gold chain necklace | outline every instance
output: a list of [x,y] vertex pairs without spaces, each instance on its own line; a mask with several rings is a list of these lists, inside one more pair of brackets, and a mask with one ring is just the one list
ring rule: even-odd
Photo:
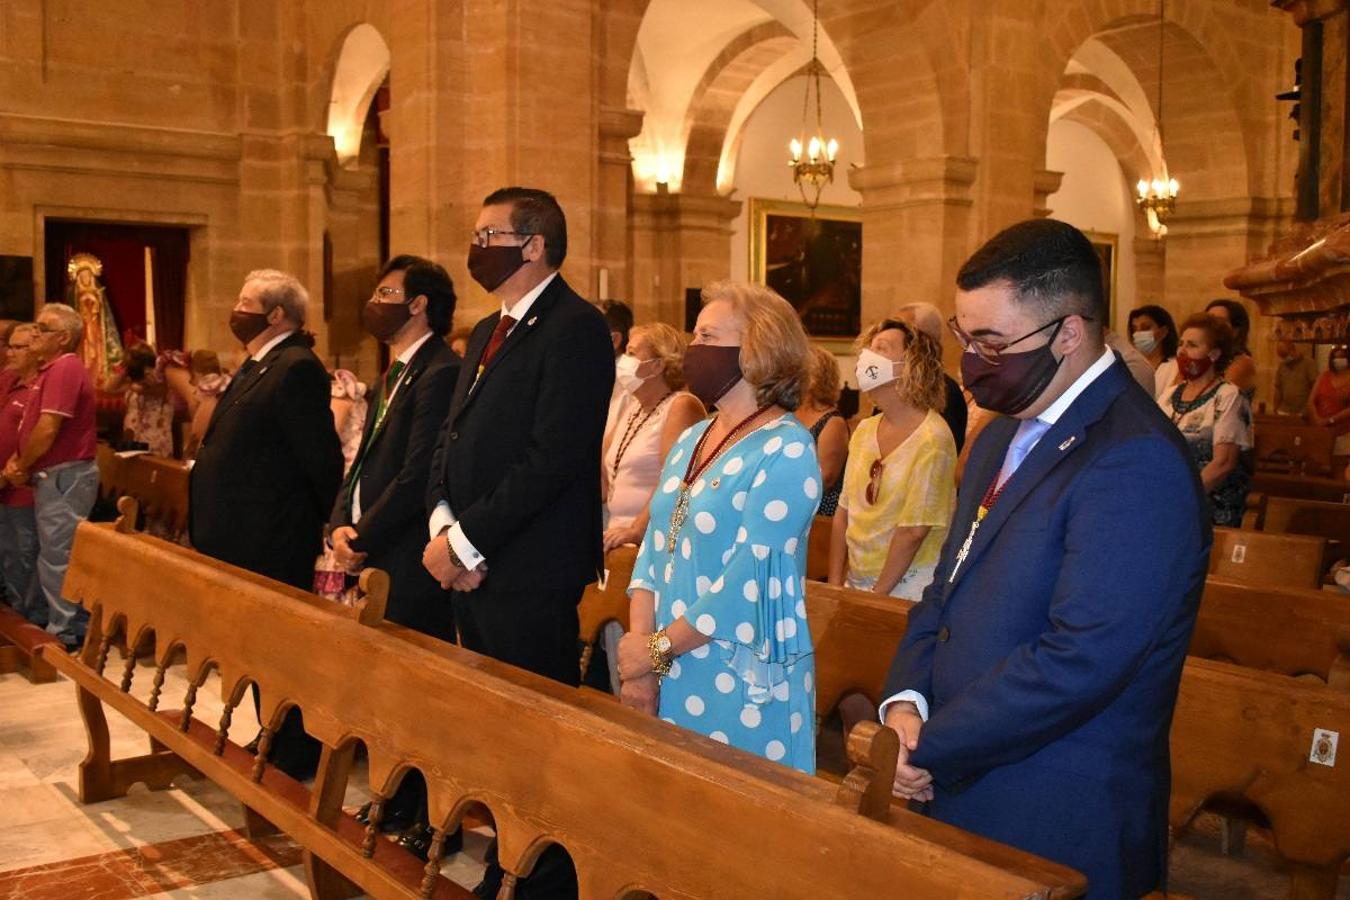
[[679,491],[670,521],[668,540],[671,556],[666,568],[667,582],[671,574],[678,536],[688,516],[692,486],[720,457],[748,428],[755,421],[774,404],[766,404],[734,426],[714,449],[712,453],[701,465],[697,461],[714,426],[710,424],[696,444],[679,487]]

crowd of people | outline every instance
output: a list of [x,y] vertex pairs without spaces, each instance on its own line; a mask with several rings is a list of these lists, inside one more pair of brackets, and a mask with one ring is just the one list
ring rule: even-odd
[[[565,214],[548,192],[510,187],[486,197],[467,250],[470,276],[501,305],[451,349],[456,290],[442,265],[410,254],[388,261],[362,314],[365,330],[388,348],[389,368],[367,387],[346,370],[327,371],[307,338],[308,292],[293,275],[264,269],[246,275],[228,325],[247,357],[231,375],[213,353],[165,354],[134,344],[110,390],[126,395],[125,438],[164,456],[175,452],[174,418],[191,422],[177,449],[192,460],[189,541],[201,553],[339,602],[353,602],[363,567],[390,573],[389,620],[573,686],[579,682],[576,605],[615,547],[637,545],[628,632],[614,626],[605,639],[612,689],[627,706],[807,773],[816,770],[813,647],[805,606],[808,536],[818,516],[830,517],[828,582],[918,602],[894,665],[882,717],[904,740],[894,789],[938,817],[1086,870],[1095,885],[1155,886],[1165,845],[1166,725],[1203,573],[1210,525],[1239,525],[1251,479],[1253,366],[1244,307],[1222,300],[1178,325],[1160,305],[1131,311],[1128,340],[1109,333],[1098,260],[1081,232],[1049,220],[1021,223],[993,238],[962,267],[954,317],[912,303],[864,329],[853,372],[867,412],[852,427],[838,408],[843,381],[836,357],[811,344],[792,305],[765,287],[728,280],[708,285],[691,339],[663,322],[636,323],[623,303],[588,304],[558,274],[567,250]],[[0,378],[0,564],[11,605],[76,649],[88,614],[60,594],[75,527],[97,497],[94,385],[79,358],[83,322],[70,306],[46,304],[34,323],[0,325],[7,360]],[[1275,381],[1275,407],[1334,430],[1338,454],[1350,456],[1350,352],[1336,351],[1325,374],[1288,342]],[[431,840],[424,785],[413,772],[383,806],[358,813],[424,857]],[[270,740],[271,761],[299,778],[313,773],[319,750],[292,709]],[[576,879],[565,853],[551,848],[519,887],[520,897],[574,895]],[[964,388],[943,369],[943,335],[958,341]],[[492,852],[480,896],[494,896],[503,874]],[[1136,545],[1127,554],[1102,539],[1108,532]],[[1084,784],[1053,780],[1067,764]]]

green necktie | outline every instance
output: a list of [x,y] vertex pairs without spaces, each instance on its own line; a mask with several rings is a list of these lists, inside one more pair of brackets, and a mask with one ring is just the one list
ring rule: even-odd
[[346,499],[349,513],[351,509],[351,502],[369,444],[379,430],[389,398],[405,366],[404,362],[396,360],[391,365],[383,381],[381,390],[374,413],[374,423],[366,443],[361,446],[347,483]]

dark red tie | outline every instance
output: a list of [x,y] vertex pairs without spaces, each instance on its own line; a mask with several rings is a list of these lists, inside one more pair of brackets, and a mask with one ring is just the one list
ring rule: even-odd
[[496,326],[480,361],[478,372],[480,376],[495,356],[516,321],[510,315],[503,315]]

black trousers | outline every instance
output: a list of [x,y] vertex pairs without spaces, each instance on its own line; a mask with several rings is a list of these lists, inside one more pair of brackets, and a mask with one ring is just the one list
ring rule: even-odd
[[[578,641],[579,625],[577,607],[585,587],[562,590],[507,592],[481,589],[471,593],[452,595],[461,646],[574,687],[580,684]],[[576,870],[568,853],[555,843],[545,850],[536,863],[532,876],[517,882],[516,900],[571,900],[578,896]],[[482,882],[474,891],[478,897],[495,898],[503,877],[494,840],[486,853],[487,868]]]

